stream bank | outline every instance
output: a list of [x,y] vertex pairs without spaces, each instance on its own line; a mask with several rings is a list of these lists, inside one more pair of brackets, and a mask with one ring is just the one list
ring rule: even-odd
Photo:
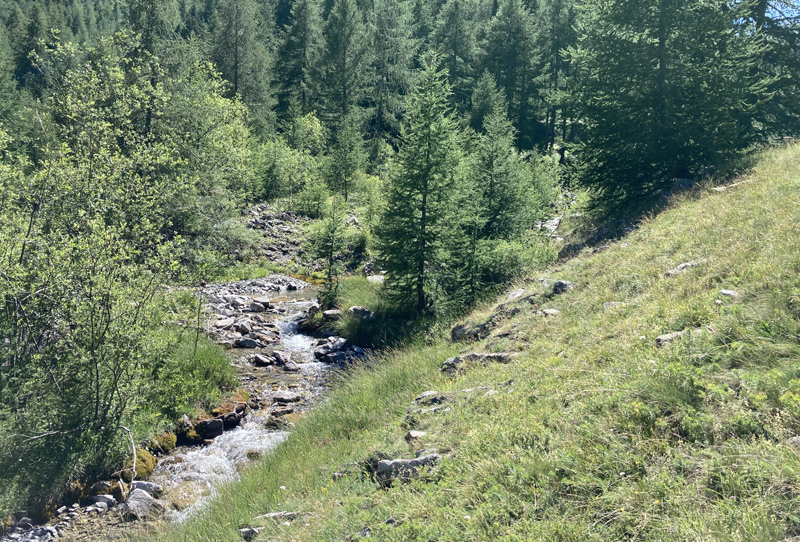
[[[82,541],[126,539],[147,528],[147,522],[129,520],[138,516],[146,520],[181,522],[200,511],[216,494],[221,485],[233,482],[248,463],[266,455],[287,437],[295,423],[309,409],[319,404],[324,394],[333,365],[331,359],[349,360],[363,354],[362,350],[349,346],[343,338],[315,338],[301,331],[300,324],[310,311],[318,310],[315,289],[305,281],[282,275],[272,275],[264,278],[205,286],[200,293],[205,300],[205,331],[216,343],[228,349],[231,364],[235,366],[246,401],[234,404],[231,410],[214,418],[206,415],[192,421],[185,416],[178,424],[178,434],[192,431],[197,445],[180,446],[160,457],[148,481],[156,488],[145,497],[136,491],[147,503],[146,513],[140,513],[131,503],[101,502],[105,498],[101,493],[88,501],[62,507],[48,525],[34,526],[23,517],[16,518],[17,527],[0,540],[41,541],[51,540]],[[341,354],[332,359],[331,353]]]

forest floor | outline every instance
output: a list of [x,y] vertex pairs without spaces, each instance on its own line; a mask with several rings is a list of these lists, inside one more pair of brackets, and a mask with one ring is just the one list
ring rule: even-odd
[[726,191],[703,186],[671,199],[667,209],[602,250],[588,249],[541,275],[548,279],[518,283],[511,294],[474,312],[453,335],[473,342],[450,341],[448,330],[433,330],[425,339],[377,357],[339,381],[325,405],[313,411],[272,455],[246,469],[240,482],[227,486],[204,513],[181,525],[160,527],[153,540],[354,540],[368,537],[383,540],[787,540],[800,535],[796,498],[800,491],[800,304],[800,146],[768,151],[755,169]]

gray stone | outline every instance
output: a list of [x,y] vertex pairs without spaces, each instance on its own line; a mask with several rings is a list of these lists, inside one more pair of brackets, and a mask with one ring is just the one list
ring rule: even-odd
[[278,365],[285,365],[291,361],[291,354],[287,352],[283,351],[273,351],[272,355]]
[[344,364],[348,359],[348,355],[344,352],[335,352],[330,354],[325,355],[321,360],[322,361],[329,364]]
[[59,534],[58,530],[54,527],[50,526],[43,526],[38,528],[34,531],[34,535],[45,540],[59,539]]
[[117,503],[116,499],[111,495],[107,494],[98,495],[94,496],[92,500],[96,504],[101,503],[105,503],[109,507],[114,507]]
[[211,420],[206,420],[200,421],[195,424],[195,429],[200,436],[204,439],[212,439],[223,434],[224,430],[224,424],[222,420],[218,419],[213,419]]
[[301,400],[302,396],[298,393],[282,390],[276,392],[273,396],[273,402],[280,403],[284,404],[297,402]]
[[244,334],[250,333],[253,329],[251,322],[248,320],[238,320],[234,325],[237,332]]
[[386,278],[382,275],[373,275],[367,277],[368,282],[372,283],[373,284],[383,284]]
[[251,338],[242,338],[236,340],[234,344],[237,348],[241,348],[252,349],[263,347],[262,343],[258,341]]
[[158,484],[152,482],[142,481],[134,481],[131,485],[131,491],[138,489],[140,489],[146,492],[150,495],[155,498],[159,498],[163,493],[163,487]]
[[329,337],[323,344],[314,349],[315,358],[319,359],[323,359],[330,354],[336,353],[346,349],[348,344],[346,339],[339,337]]
[[110,505],[106,502],[94,502],[96,503],[92,506],[96,509],[97,512],[102,513],[106,512],[110,507],[112,505]]
[[396,459],[392,461],[386,460],[381,460],[378,464],[375,474],[378,481],[384,484],[389,483],[394,480],[410,480],[418,478],[420,469],[424,467],[432,467],[436,465],[440,462],[441,458],[440,454],[432,454],[409,460],[405,459]]
[[323,312],[323,321],[331,321],[338,320],[342,315],[342,311],[337,309],[333,309],[331,310],[327,310]]
[[367,320],[371,320],[375,318],[375,313],[369,310],[364,307],[358,306],[353,306],[348,309],[349,313],[357,318]]
[[248,297],[244,296],[228,295],[230,296],[225,296],[225,300],[231,305],[235,307],[242,307],[249,306],[250,300]]
[[433,405],[437,404],[441,404],[447,401],[448,397],[444,394],[440,392],[436,391],[426,391],[421,394],[414,399],[414,403],[425,406]]
[[287,372],[297,372],[301,371],[301,369],[299,365],[294,362],[290,361],[283,366],[283,370]]
[[558,295],[562,294],[570,290],[574,289],[574,285],[572,282],[561,280],[554,282],[553,289],[553,294]]
[[549,316],[551,317],[560,315],[561,313],[559,310],[555,309],[545,309],[541,311],[543,316]]
[[526,291],[523,287],[513,292],[507,297],[506,302],[510,302],[515,301],[519,299],[523,296]]
[[68,510],[69,509],[65,506],[61,506],[56,510],[56,514],[58,515],[62,515],[66,513]]
[[679,331],[662,335],[656,338],[656,343],[658,347],[662,347],[672,343],[676,340],[684,336],[688,333],[685,329],[684,331]]
[[409,442],[415,441],[427,436],[427,433],[424,431],[411,430],[405,435],[405,440]]
[[470,367],[478,365],[485,365],[488,363],[499,363],[506,364],[516,357],[516,354],[508,353],[472,353],[464,356],[457,356],[446,360],[440,369],[440,371],[451,376],[460,371],[468,369]]
[[690,261],[681,264],[670,270],[665,273],[665,277],[671,278],[679,275],[691,268],[699,266],[699,262],[695,261]]
[[267,308],[265,306],[259,303],[253,303],[249,304],[249,309],[251,312],[258,313],[264,312]]
[[738,297],[739,293],[733,290],[722,290],[718,293],[723,296],[727,297],[734,298]]
[[257,297],[253,299],[254,302],[259,304],[263,306],[265,309],[269,309],[271,305],[271,301],[269,297],[263,296],[261,297]]
[[275,360],[272,358],[262,354],[255,354],[252,359],[255,366],[260,367],[264,367],[269,366],[274,364]]
[[787,444],[796,448],[800,448],[800,436],[794,436],[796,437],[792,437],[787,440]]
[[160,516],[164,513],[165,509],[164,505],[159,501],[155,499],[148,493],[141,489],[134,489],[130,494],[126,502],[120,506],[120,510],[124,518],[131,520],[151,518]]

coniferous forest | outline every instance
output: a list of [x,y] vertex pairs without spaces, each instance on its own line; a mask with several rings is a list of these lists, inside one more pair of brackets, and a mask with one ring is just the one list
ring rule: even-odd
[[200,309],[193,289],[260,264],[258,241],[242,217],[254,206],[296,214],[309,222],[308,253],[316,263],[299,274],[318,277],[324,309],[338,306],[341,275],[385,274],[379,299],[385,345],[404,328],[427,330],[460,315],[517,278],[556,259],[551,233],[541,224],[564,213],[577,192],[595,216],[611,216],[623,209],[643,210],[679,179],[701,180],[733,173],[754,150],[800,132],[800,7],[789,0],[0,0],[0,487],[0,511],[45,505],[77,479],[96,477],[127,461],[131,440],[142,441],[201,404],[210,405],[236,384],[224,355],[200,333]]

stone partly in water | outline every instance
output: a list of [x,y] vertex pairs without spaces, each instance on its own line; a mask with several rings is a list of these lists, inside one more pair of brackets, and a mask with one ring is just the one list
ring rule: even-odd
[[124,504],[120,506],[120,510],[124,518],[131,520],[138,520],[159,517],[164,513],[165,509],[164,505],[159,501],[155,499],[148,493],[140,488],[133,490]]
[[300,401],[303,397],[298,393],[282,390],[275,393],[273,397],[274,402],[282,404],[292,403]]
[[204,420],[200,421],[195,424],[195,429],[200,436],[204,439],[212,439],[223,434],[224,430],[224,422],[219,419],[214,419],[210,420]]

